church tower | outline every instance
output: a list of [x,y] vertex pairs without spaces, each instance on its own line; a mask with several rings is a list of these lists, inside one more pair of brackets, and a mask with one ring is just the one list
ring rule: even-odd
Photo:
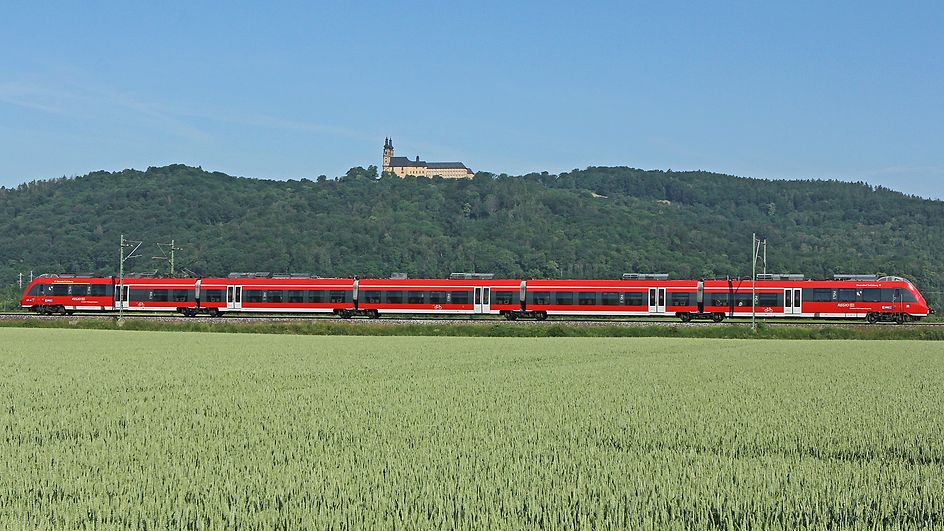
[[391,163],[391,159],[394,153],[394,148],[392,144],[392,139],[386,137],[383,152],[383,165],[382,172],[392,172]]

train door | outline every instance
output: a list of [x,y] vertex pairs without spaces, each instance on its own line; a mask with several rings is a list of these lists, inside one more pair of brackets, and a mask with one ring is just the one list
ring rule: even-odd
[[665,313],[666,309],[666,292],[665,288],[649,288],[649,314],[661,313]]
[[123,308],[128,310],[129,306],[129,285],[120,286],[122,285],[115,285],[115,309]]
[[242,286],[227,286],[227,310],[237,310],[241,309]]
[[490,312],[490,288],[486,287],[476,287],[474,290],[474,313],[479,314],[486,314]]
[[798,288],[789,288],[784,290],[784,315],[793,315],[802,313],[802,289]]

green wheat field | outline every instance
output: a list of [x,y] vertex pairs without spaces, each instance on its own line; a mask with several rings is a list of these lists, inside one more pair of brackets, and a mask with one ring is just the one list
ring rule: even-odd
[[340,337],[0,328],[0,528],[489,528],[493,529],[536,528],[918,528],[944,526],[944,343],[902,341],[822,341],[611,338]]

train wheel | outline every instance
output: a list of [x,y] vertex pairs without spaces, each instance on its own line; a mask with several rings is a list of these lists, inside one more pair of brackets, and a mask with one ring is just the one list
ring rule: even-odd
[[678,315],[678,316],[682,322],[686,323],[691,321],[692,319],[691,313],[683,312]]
[[897,324],[903,324],[906,320],[905,314],[901,313],[900,313],[896,315],[896,319],[895,319]]
[[208,311],[208,315],[211,317],[219,317],[221,314],[217,308],[210,308]]
[[721,323],[724,319],[724,314],[720,313],[716,313],[712,314],[712,321],[716,323]]
[[505,316],[506,320],[511,321],[515,321],[518,317],[519,316],[515,313],[513,312],[509,312],[505,314]]
[[66,316],[67,314],[67,312],[64,306],[63,305],[59,305],[56,313],[61,316]]
[[867,314],[866,319],[869,324],[875,324],[878,320],[878,315],[875,313],[871,313]]
[[539,321],[543,321],[547,319],[548,316],[546,312],[539,312],[535,317],[535,319]]

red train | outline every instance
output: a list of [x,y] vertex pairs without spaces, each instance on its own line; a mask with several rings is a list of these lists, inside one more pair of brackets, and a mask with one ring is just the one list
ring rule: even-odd
[[[544,319],[551,315],[570,316],[642,317],[675,316],[684,321],[707,319],[719,322],[729,317],[749,317],[752,313],[752,285],[750,279],[710,280],[669,280],[666,275],[625,275],[623,280],[498,280],[487,275],[459,274],[446,279],[347,279],[257,275],[252,277],[220,278],[124,278],[123,283],[117,278],[68,275],[45,275],[32,280],[21,300],[22,307],[44,314],[70,314],[77,311],[177,312],[188,316],[239,313],[294,314],[333,314],[346,318],[360,315],[375,318],[383,314],[472,315],[501,315],[510,320],[521,318]],[[864,319],[869,322],[918,320],[934,312],[912,283],[900,277],[840,276],[832,280],[804,280],[798,275],[765,275],[755,283],[753,294],[758,316],[771,317]]]

